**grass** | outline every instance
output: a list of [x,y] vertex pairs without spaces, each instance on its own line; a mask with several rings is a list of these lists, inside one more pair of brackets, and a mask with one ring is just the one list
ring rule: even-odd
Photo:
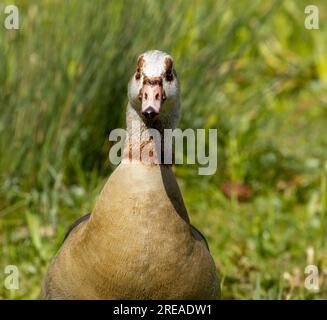
[[[227,299],[327,299],[327,247],[326,243],[327,179],[327,137],[326,130],[327,108],[327,49],[325,44],[327,7],[324,1],[314,1],[320,11],[320,30],[304,29],[304,1],[219,1],[97,1],[93,3],[76,1],[11,1],[0,3],[0,21],[5,4],[15,3],[20,9],[20,31],[0,29],[0,299],[34,299],[39,297],[40,284],[49,261],[59,247],[67,227],[78,217],[91,210],[104,182],[114,168],[108,163],[109,142],[107,138],[110,130],[124,125],[124,109],[127,101],[126,88],[138,54],[152,48],[166,50],[173,56],[182,87],[183,114],[181,128],[219,128],[219,168],[214,176],[197,176],[195,166],[177,166],[176,172],[192,222],[205,233],[221,276],[222,298]],[[237,182],[252,190],[251,196],[244,201],[226,197],[222,190],[226,182]],[[315,293],[304,288],[305,268],[309,264],[318,265],[321,289]],[[18,266],[20,273],[20,290],[4,289],[5,268],[10,263]]]

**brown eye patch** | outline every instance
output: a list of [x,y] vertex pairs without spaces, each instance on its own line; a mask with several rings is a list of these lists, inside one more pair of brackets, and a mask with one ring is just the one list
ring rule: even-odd
[[135,79],[138,80],[141,78],[142,66],[143,68],[144,60],[143,55],[142,55],[138,58],[137,65],[135,75]]
[[166,59],[165,57],[165,77],[166,81],[172,81],[174,77],[173,74],[173,60],[171,58],[167,57]]

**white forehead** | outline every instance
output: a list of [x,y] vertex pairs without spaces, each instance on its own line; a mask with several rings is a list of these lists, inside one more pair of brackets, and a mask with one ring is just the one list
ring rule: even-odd
[[165,71],[165,60],[167,57],[171,59],[173,58],[168,54],[164,52],[156,50],[152,50],[154,51],[148,51],[143,54],[144,63],[143,66],[143,70],[144,74],[148,77],[157,77],[162,75]]

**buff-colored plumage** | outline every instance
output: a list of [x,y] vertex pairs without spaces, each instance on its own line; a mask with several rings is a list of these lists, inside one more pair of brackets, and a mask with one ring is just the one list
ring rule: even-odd
[[219,286],[214,262],[203,238],[196,229],[191,226],[178,185],[170,166],[145,163],[125,159],[110,176],[99,197],[90,218],[82,222],[74,228],[65,241],[50,265],[42,287],[42,298],[48,299],[219,299]]

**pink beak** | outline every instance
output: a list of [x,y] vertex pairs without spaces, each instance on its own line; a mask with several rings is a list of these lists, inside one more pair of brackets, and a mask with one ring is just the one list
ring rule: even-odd
[[141,92],[142,94],[142,102],[141,111],[145,118],[150,119],[154,118],[154,117],[160,113],[161,106],[164,99],[162,84],[160,83],[161,82],[148,80],[144,82]]

